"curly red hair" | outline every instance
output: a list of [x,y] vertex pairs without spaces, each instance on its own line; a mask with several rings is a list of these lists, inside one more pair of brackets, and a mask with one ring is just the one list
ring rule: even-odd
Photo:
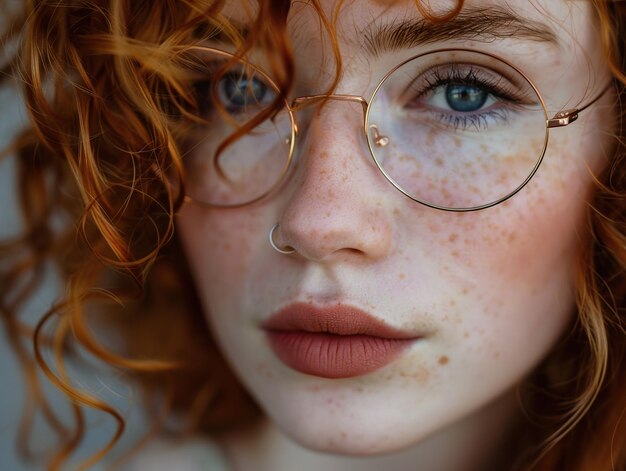
[[[96,408],[114,417],[119,427],[107,446],[82,465],[88,467],[107,453],[123,433],[125,419],[113,408],[72,384],[64,358],[81,348],[113,367],[132,372],[143,389],[146,407],[158,409],[160,418],[171,412],[183,417],[189,432],[215,433],[251,421],[261,413],[227,367],[206,326],[174,229],[174,216],[184,197],[184,170],[175,110],[184,110],[193,101],[180,78],[189,57],[189,48],[218,33],[228,36],[241,56],[253,47],[267,52],[268,63],[283,95],[288,93],[294,74],[294,61],[286,26],[291,0],[260,0],[244,35],[221,14],[225,0],[162,0],[148,3],[122,0],[72,2],[43,0],[27,3],[23,11],[16,13],[3,3],[6,18],[11,18],[2,39],[6,50],[16,50],[3,67],[3,78],[12,73],[22,87],[31,123],[7,151],[17,155],[20,204],[24,223],[21,235],[0,245],[0,310],[5,329],[27,377],[29,401],[19,434],[25,456],[34,408],[40,408],[62,441],[50,460],[49,469],[57,469],[72,455],[85,431],[81,407]],[[606,471],[626,468],[626,429],[620,416],[626,409],[626,368],[623,324],[626,304],[626,174],[624,136],[620,134],[612,163],[599,178],[593,203],[588,212],[589,245],[581,254],[578,276],[578,320],[573,330],[531,378],[525,405],[540,416],[564,410],[555,420],[546,420],[543,426],[527,426],[519,434],[519,451],[534,450],[528,460],[538,470]],[[616,2],[593,0],[605,52],[620,94],[626,84],[626,9]],[[19,319],[26,300],[42,280],[44,264],[54,260],[67,281],[67,296],[42,317],[34,331]],[[35,369],[39,368],[67,395],[73,405],[74,427],[63,426],[42,394]],[[327,17],[317,0],[311,1],[333,46],[338,78],[342,62],[333,28],[342,2]],[[463,0],[442,16],[433,15],[428,5],[416,0],[416,9],[432,21],[446,21],[463,11]],[[122,340],[123,351],[112,351],[95,332],[111,333]],[[557,389],[550,381],[555,364],[571,375]],[[55,366],[46,361],[45,348],[54,352]]]

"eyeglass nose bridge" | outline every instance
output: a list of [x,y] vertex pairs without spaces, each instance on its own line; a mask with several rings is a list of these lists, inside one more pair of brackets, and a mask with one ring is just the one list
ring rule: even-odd
[[[364,127],[365,129],[369,105],[368,101],[363,96],[340,94],[319,94],[317,95],[303,96],[295,98],[290,105],[291,109],[294,113],[309,106],[312,106],[320,102],[325,102],[329,100],[333,100],[358,103],[362,106]],[[366,131],[370,130],[373,134],[373,140],[376,146],[381,147],[385,147],[389,142],[389,137],[380,134],[378,128],[375,124],[371,124]],[[294,119],[294,131],[297,136],[299,129],[296,121]]]
[[367,100],[364,97],[355,95],[335,94],[318,94],[316,95],[302,96],[294,99],[291,104],[291,108],[293,111],[297,111],[308,106],[311,106],[317,103],[332,100],[351,102],[355,102],[361,104],[364,116],[366,113],[369,105]]

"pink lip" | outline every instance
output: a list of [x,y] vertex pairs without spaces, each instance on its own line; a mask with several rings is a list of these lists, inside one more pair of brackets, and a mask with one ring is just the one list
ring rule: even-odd
[[273,314],[262,326],[267,332],[270,345],[276,355],[288,366],[303,373],[328,378],[344,378],[362,375],[381,368],[394,360],[408,347],[421,337],[389,326],[360,309],[343,305],[336,305],[322,308],[302,303],[294,303]]

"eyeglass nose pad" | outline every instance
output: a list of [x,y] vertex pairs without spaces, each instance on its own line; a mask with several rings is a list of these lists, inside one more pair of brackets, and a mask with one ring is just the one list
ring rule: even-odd
[[374,142],[378,147],[384,147],[388,145],[390,141],[388,136],[381,135],[379,132],[377,125],[373,124],[372,123],[369,127],[373,134]]

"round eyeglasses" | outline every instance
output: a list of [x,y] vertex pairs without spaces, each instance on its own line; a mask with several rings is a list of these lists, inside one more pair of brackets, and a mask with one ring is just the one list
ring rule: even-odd
[[363,129],[373,161],[389,182],[410,199],[435,209],[462,212],[488,208],[506,200],[521,190],[535,174],[546,152],[550,128],[565,126],[576,120],[579,113],[601,97],[608,87],[584,106],[559,112],[550,120],[545,103],[534,83],[514,65],[492,54],[465,49],[439,49],[415,56],[397,65],[383,77],[368,100],[359,96],[331,94],[299,97],[272,112],[266,112],[279,95],[278,86],[260,67],[223,51],[206,47],[198,47],[203,65],[203,78],[194,82],[194,92],[197,102],[196,133],[185,159],[187,197],[195,202],[218,207],[237,207],[257,201],[272,192],[282,183],[292,163],[298,129],[295,112],[305,107],[328,100],[359,102],[363,110]]

